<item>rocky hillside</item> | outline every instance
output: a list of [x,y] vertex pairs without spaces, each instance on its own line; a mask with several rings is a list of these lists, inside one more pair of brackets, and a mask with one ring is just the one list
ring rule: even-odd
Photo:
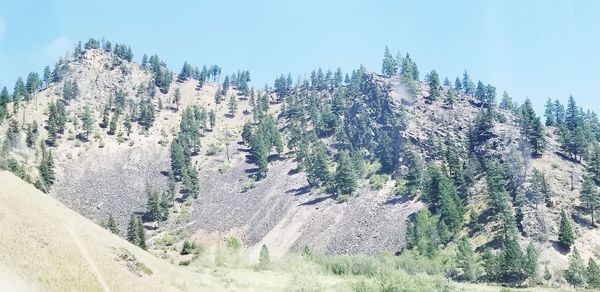
[[[474,250],[498,249],[498,238],[504,228],[490,209],[488,170],[488,160],[497,161],[506,167],[510,214],[516,215],[517,241],[523,246],[532,241],[539,253],[539,263],[557,274],[567,265],[568,252],[558,244],[560,213],[565,210],[570,215],[577,240],[574,245],[585,259],[600,256],[597,230],[592,228],[579,197],[587,162],[568,158],[561,147],[558,128],[549,125],[542,130],[547,145],[542,155],[533,155],[531,141],[523,135],[523,117],[517,108],[495,107],[486,133],[475,133],[486,116],[486,106],[472,94],[451,93],[451,88],[439,86],[442,97],[455,94],[453,99],[432,96],[431,83],[407,80],[405,76],[387,76],[356,70],[349,82],[315,89],[307,83],[291,88],[291,84],[249,92],[237,86],[230,87],[222,98],[223,85],[216,79],[183,78],[159,90],[153,86],[158,76],[146,65],[121,59],[114,54],[97,49],[89,49],[63,62],[63,78],[34,94],[29,102],[21,105],[11,118],[24,128],[35,121],[41,126],[48,125],[50,104],[64,97],[65,83],[77,81],[78,96],[66,103],[66,122],[55,146],[50,147],[54,163],[55,180],[48,193],[70,208],[98,223],[105,223],[111,215],[115,218],[121,236],[125,238],[130,215],[146,213],[148,189],[165,190],[169,188],[171,165],[171,144],[181,131],[183,109],[194,106],[207,112],[214,111],[215,125],[203,129],[199,151],[191,156],[191,164],[198,173],[199,197],[193,200],[186,191],[176,192],[166,220],[146,220],[149,249],[157,255],[174,260],[182,258],[171,246],[187,239],[210,245],[231,238],[240,238],[256,256],[264,243],[277,256],[306,249],[328,254],[377,254],[383,252],[399,253],[407,246],[407,224],[420,209],[433,206],[426,187],[413,192],[403,191],[411,173],[410,151],[421,161],[419,168],[426,169],[425,164],[452,167],[447,154],[455,150],[465,184],[456,184],[456,195],[463,200],[461,217],[466,223],[455,230],[455,239],[466,234]],[[301,158],[302,146],[292,145],[296,122],[290,112],[301,115],[302,133],[312,139],[307,151],[313,156],[322,143],[333,176],[340,164],[337,160],[347,138],[352,151],[357,150],[366,170],[358,176],[356,188],[349,197],[340,196],[329,184],[315,184],[311,174],[311,158]],[[268,170],[265,179],[256,180],[256,146],[242,138],[244,125],[257,123],[257,105],[264,96],[266,115],[273,115],[286,144],[281,153],[268,156]],[[37,179],[41,150],[27,145],[26,134],[20,132],[8,152],[22,174],[33,182]],[[116,96],[123,96],[126,116],[139,114],[147,100],[153,109],[153,126],[134,123],[128,135],[122,116],[113,133],[103,119],[104,115],[119,118]],[[532,173],[543,173],[548,196],[540,205],[531,198]],[[94,121],[90,137],[83,138],[82,118],[90,108]],[[48,138],[49,128],[40,127],[34,146]],[[385,162],[387,145],[393,155],[388,170]],[[4,121],[0,128],[1,133],[10,133],[10,123]],[[474,217],[480,226],[477,230],[469,228],[472,223]],[[232,110],[227,100],[235,100],[236,108]],[[183,190],[185,186],[178,182],[174,188]],[[485,140],[473,141],[485,134]]]

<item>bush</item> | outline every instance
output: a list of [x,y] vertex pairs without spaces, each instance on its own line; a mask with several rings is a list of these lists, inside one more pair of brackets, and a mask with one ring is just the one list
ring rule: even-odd
[[191,242],[186,239],[183,244],[182,250],[181,250],[180,254],[183,255],[187,255],[195,252],[196,246],[196,244],[192,242]]
[[230,168],[229,164],[228,164],[224,163],[226,164],[221,164],[218,168],[219,173],[223,174],[224,173],[230,169]]
[[219,146],[215,144],[211,144],[208,148],[206,154],[207,155],[214,155],[218,152],[219,148]]
[[372,190],[381,190],[389,178],[387,175],[383,174],[375,174],[370,176],[369,182]]
[[226,247],[234,251],[238,251],[241,249],[242,245],[242,241],[236,237],[232,237],[234,236],[230,237],[229,237],[226,242]]
[[242,192],[247,192],[249,190],[254,188],[255,186],[255,181],[251,179],[245,181],[242,188]]

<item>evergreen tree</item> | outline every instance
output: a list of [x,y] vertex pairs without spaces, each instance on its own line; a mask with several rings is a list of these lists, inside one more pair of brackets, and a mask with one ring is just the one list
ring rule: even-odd
[[268,269],[270,265],[270,260],[269,251],[266,245],[264,244],[263,244],[260,251],[259,258],[259,268],[263,270],[266,269]]
[[470,244],[466,237],[462,237],[458,242],[457,249],[457,264],[458,268],[462,271],[464,277],[469,281],[476,282],[479,276],[479,265],[477,257]]
[[118,121],[119,117],[118,112],[115,112],[111,118],[109,125],[109,129],[108,134],[113,135],[116,133],[117,129]]
[[388,47],[386,46],[385,48],[382,67],[382,74],[383,74],[389,77],[397,74],[398,67],[397,66],[396,61],[390,52]]
[[548,98],[545,105],[545,110],[544,115],[546,119],[545,124],[547,126],[556,126],[557,124],[556,120],[555,105],[550,98]]
[[127,116],[124,120],[123,123],[124,128],[125,126],[127,137],[129,137],[130,136],[132,129],[131,117]]
[[187,61],[185,61],[182,69],[179,75],[178,76],[178,81],[181,82],[185,81],[192,77],[193,72],[193,68],[192,67]]
[[30,124],[28,124],[26,132],[26,143],[27,147],[32,148],[34,147],[39,135],[39,130],[38,125],[36,121],[32,121],[34,122]]
[[135,214],[131,214],[127,230],[127,237],[126,239],[130,242],[136,245],[139,245],[139,240],[136,228],[137,228],[136,216],[133,215]]
[[580,194],[582,203],[586,206],[591,215],[591,220],[592,226],[596,226],[594,218],[594,211],[600,207],[600,193],[598,192],[596,184],[591,176],[587,175],[584,179],[581,190]]
[[135,229],[136,233],[136,237],[138,240],[138,246],[141,248],[145,250],[147,248],[146,244],[145,231],[142,220],[139,216],[136,219],[136,225]]
[[596,184],[596,185],[600,185],[600,145],[596,141],[591,148],[589,154],[589,156],[587,162],[587,170],[589,174],[593,179]]
[[462,87],[466,95],[472,95],[473,93],[473,84],[471,80],[467,71],[465,70],[463,74],[462,83]]
[[262,135],[255,135],[252,140],[251,147],[251,151],[254,161],[258,168],[258,170],[255,177],[259,180],[266,177],[268,169],[268,151],[265,139]]
[[111,231],[113,234],[117,234],[117,236],[120,232],[114,219],[112,215],[113,214],[109,214],[109,217],[107,223],[107,229]]
[[51,81],[52,73],[50,67],[51,66],[46,66],[44,69],[43,73],[42,82],[44,88],[48,86]]
[[416,195],[421,185],[422,179],[422,163],[417,153],[412,150],[410,150],[405,153],[405,164],[408,170],[404,178],[406,181],[406,194],[410,196]]
[[209,113],[209,121],[211,129],[215,129],[214,128],[216,124],[216,114],[214,110],[211,110]]
[[333,183],[334,191],[335,195],[338,197],[342,195],[351,195],[355,190],[357,186],[357,179],[356,174],[354,170],[353,164],[348,154],[344,151],[337,154],[336,161],[337,167]]
[[513,111],[515,108],[512,98],[510,97],[506,91],[504,91],[502,97],[502,99],[499,105],[499,108],[505,110],[509,110]]
[[235,113],[237,112],[238,105],[236,96],[235,95],[231,95],[231,96],[228,103],[229,114],[231,117],[235,117]]
[[555,100],[554,105],[555,122],[557,126],[562,126],[565,120],[565,111],[564,107],[560,102],[559,100]]
[[535,279],[536,276],[538,271],[538,252],[535,248],[531,242],[530,242],[526,249],[525,254],[525,259],[523,264],[524,270],[524,271],[527,275],[530,278]]
[[440,82],[438,73],[434,70],[432,70],[427,76],[427,82],[429,86],[429,98],[432,100],[436,100],[440,95]]
[[83,135],[87,141],[88,139],[89,141],[89,137],[93,130],[94,124],[94,118],[91,112],[90,107],[86,105],[84,109],[84,113],[82,117],[81,116],[83,128]]
[[242,135],[242,141],[247,145],[251,145],[252,138],[253,132],[253,127],[251,122],[250,121],[246,121],[243,127],[241,137]]
[[461,92],[463,89],[461,81],[459,77],[457,76],[455,80],[454,87],[457,92]]
[[320,142],[318,142],[314,149],[312,154],[308,157],[307,175],[308,181],[311,186],[319,186],[328,184],[331,178],[328,168],[327,158],[325,152],[324,145]]
[[566,212],[563,209],[561,212],[561,218],[559,230],[559,237],[558,235],[559,242],[564,248],[569,249],[573,245],[575,238],[575,236],[572,228],[571,223],[567,216]]
[[576,247],[574,249],[569,259],[569,264],[567,270],[564,270],[563,273],[564,277],[567,282],[575,287],[579,287],[584,285],[586,281],[586,269],[583,261]]
[[159,222],[164,219],[163,215],[164,213],[162,209],[161,202],[161,197],[157,191],[153,189],[146,185],[146,190],[145,192],[147,197],[146,212],[145,214],[150,220]]
[[588,265],[586,271],[586,277],[588,286],[593,289],[600,289],[600,268],[593,258],[590,257],[588,261]]
[[54,182],[55,178],[54,169],[54,163],[53,158],[51,152],[46,150],[45,145],[41,142],[41,148],[42,158],[40,164],[38,168],[39,172],[42,191],[49,192],[51,186]]
[[427,208],[424,208],[418,211],[413,222],[409,222],[406,231],[407,248],[418,250],[421,254],[431,257],[435,256],[439,241],[439,237],[436,226],[436,221]]

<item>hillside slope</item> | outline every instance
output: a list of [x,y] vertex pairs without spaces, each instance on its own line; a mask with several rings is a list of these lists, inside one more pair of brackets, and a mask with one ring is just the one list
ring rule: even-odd
[[273,273],[223,269],[219,269],[217,278],[208,271],[198,273],[185,268],[172,265],[135,246],[85,218],[6,171],[1,171],[0,176],[0,220],[3,226],[3,233],[0,239],[0,290],[5,291],[188,291],[282,290],[287,284],[287,276]]

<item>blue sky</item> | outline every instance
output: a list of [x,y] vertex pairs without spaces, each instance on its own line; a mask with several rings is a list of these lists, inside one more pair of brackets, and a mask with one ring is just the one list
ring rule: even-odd
[[600,57],[600,1],[306,1],[64,1],[2,0],[0,6],[0,84],[12,88],[17,77],[32,71],[41,71],[45,65],[52,64],[78,41],[93,37],[130,44],[138,61],[143,53],[158,54],[174,71],[179,71],[185,59],[194,65],[219,64],[226,74],[243,68],[251,71],[254,86],[261,87],[282,73],[292,72],[293,76],[306,75],[315,67],[340,68],[347,72],[361,64],[374,71],[380,71],[383,48],[387,45],[394,51],[410,52],[423,74],[433,69],[452,80],[466,68],[473,78],[495,85],[499,93],[506,90],[519,101],[528,96],[534,101],[539,114],[546,97],[565,99],[572,93],[582,106],[600,112],[600,103],[594,101],[598,96]]

